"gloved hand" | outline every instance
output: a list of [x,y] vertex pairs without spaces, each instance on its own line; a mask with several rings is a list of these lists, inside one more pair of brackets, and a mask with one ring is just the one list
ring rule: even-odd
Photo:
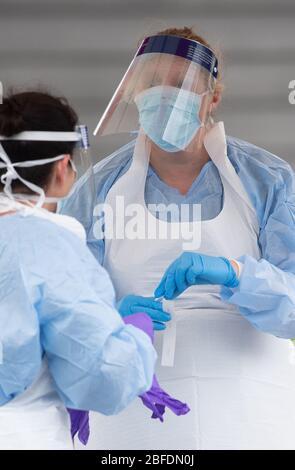
[[175,298],[192,285],[201,284],[214,284],[223,285],[229,287],[236,287],[239,282],[236,273],[229,260],[225,258],[205,255],[193,252],[185,252],[171,264],[166,271],[160,283],[155,291],[155,297],[164,297],[170,300]]
[[[153,412],[152,416],[153,420],[158,418],[162,423],[164,420],[164,414],[167,406],[174,414],[178,416],[186,414],[190,411],[190,409],[187,404],[175,399],[161,388],[155,375],[154,374],[151,389],[140,395],[143,404]],[[154,337],[151,319],[144,314],[135,314],[124,317],[124,321],[126,324],[130,324],[144,331],[150,338],[153,343]]]
[[122,317],[136,313],[145,313],[153,320],[153,324],[154,330],[164,330],[166,327],[165,323],[171,319],[171,315],[167,312],[164,312],[162,306],[161,302],[157,301],[152,297],[145,297],[134,295],[127,295],[120,300],[117,306],[118,310]]

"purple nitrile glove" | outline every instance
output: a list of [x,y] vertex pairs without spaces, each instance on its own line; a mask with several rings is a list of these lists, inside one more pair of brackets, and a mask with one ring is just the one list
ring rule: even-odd
[[164,420],[163,416],[165,412],[165,407],[168,407],[172,412],[178,416],[186,414],[190,411],[188,405],[178,400],[173,398],[168,394],[160,387],[156,377],[154,374],[153,383],[151,389],[140,396],[141,399],[145,406],[149,408],[153,413],[151,417],[154,419],[159,418],[162,423]]
[[[159,384],[155,375],[154,374],[152,386],[149,390],[140,396],[142,403],[154,413],[150,416],[154,419],[159,418],[163,423],[164,419],[163,416],[165,412],[165,408],[168,407],[172,412],[178,416],[186,414],[190,411],[188,405],[178,400],[173,398],[162,389]],[[142,330],[150,337],[153,343],[154,336],[153,323],[149,316],[144,313],[138,313],[124,317],[125,324],[130,324]]]
[[130,324],[138,328],[146,333],[150,338],[153,343],[154,337],[153,323],[150,317],[145,313],[133,313],[135,314],[128,315],[123,318],[123,320],[126,324]]
[[84,411],[71,409],[68,408],[67,410],[69,413],[71,421],[71,433],[73,440],[75,436],[78,432],[78,437],[80,441],[82,444],[86,445],[88,441],[90,433],[89,420],[89,415],[88,411]]
[[[143,404],[153,412],[151,418],[155,419],[158,418],[162,423],[164,420],[163,416],[165,412],[165,408],[168,407],[172,412],[178,416],[186,414],[190,411],[188,405],[178,400],[173,398],[162,389],[159,384],[155,375],[154,374],[152,386],[149,390],[140,396]],[[87,411],[83,411],[68,409],[71,420],[71,432],[73,439],[78,432],[78,438],[85,446],[88,441],[90,433],[89,422],[89,414]],[[123,319],[126,324],[130,324],[144,331],[150,338],[153,343],[154,336],[153,323],[150,317],[144,313],[134,313],[136,314],[126,316]]]

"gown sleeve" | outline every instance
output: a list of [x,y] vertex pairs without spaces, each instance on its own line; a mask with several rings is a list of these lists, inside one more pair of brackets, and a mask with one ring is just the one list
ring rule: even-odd
[[[130,325],[125,325],[114,305],[114,293],[112,284],[106,271],[101,267],[80,239],[65,229],[54,227],[43,237],[38,233],[31,259],[26,259],[26,278],[33,287],[32,295],[39,322],[41,343],[48,360],[50,370],[58,392],[66,406],[73,409],[92,410],[108,415],[117,413],[125,407],[136,397],[151,387],[156,354],[149,338],[145,333]],[[56,229],[61,233],[56,237]]]
[[261,259],[256,260],[249,256],[245,256],[238,259],[242,264],[242,271],[239,286],[233,289],[223,288],[221,292],[224,300],[239,307],[239,311],[259,330],[284,338],[295,338],[295,178],[292,170],[287,164],[280,170],[276,168],[276,178],[274,183],[268,187],[268,198],[263,201],[261,197],[259,210],[261,229],[260,227],[259,242],[261,250]]

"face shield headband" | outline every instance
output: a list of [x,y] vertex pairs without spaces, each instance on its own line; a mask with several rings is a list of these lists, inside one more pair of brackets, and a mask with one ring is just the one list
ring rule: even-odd
[[206,46],[194,40],[183,38],[177,36],[163,35],[154,35],[156,36],[151,36],[144,39],[136,54],[136,57],[146,54],[155,53],[163,53],[181,57],[189,60],[201,66],[210,72],[212,76],[216,79],[218,75],[218,61],[212,50]]

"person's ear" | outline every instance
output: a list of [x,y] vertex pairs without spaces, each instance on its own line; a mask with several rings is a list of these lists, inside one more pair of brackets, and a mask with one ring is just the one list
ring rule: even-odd
[[220,88],[218,87],[217,86],[213,94],[212,100],[210,106],[210,115],[214,115],[216,111],[220,104],[222,97],[222,93]]
[[63,159],[60,160],[56,162],[55,169],[55,176],[56,182],[62,185],[68,177],[70,169],[69,161],[71,157],[70,156],[69,154],[65,154]]

